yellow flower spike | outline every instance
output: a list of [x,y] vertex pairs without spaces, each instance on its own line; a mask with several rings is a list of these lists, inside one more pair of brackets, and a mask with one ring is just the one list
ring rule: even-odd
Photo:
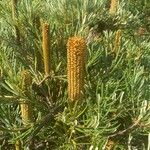
[[32,83],[32,78],[30,72],[27,70],[23,70],[21,73],[22,83],[22,87],[23,89],[27,89]]
[[72,102],[78,101],[78,100],[82,99],[83,95],[84,87],[85,67],[85,63],[86,51],[85,53],[86,47],[86,43],[84,39],[80,37],[70,37],[67,44],[67,59],[68,83],[68,92],[69,100]]
[[109,11],[110,15],[115,15],[117,11],[118,4],[119,0],[111,0],[110,8]]
[[15,144],[15,150],[21,150],[21,143],[18,139]]
[[28,104],[30,103],[25,100],[22,100],[21,105],[20,103],[21,113],[22,121],[24,125],[26,125],[31,122],[32,122],[32,108],[30,104]]
[[49,75],[50,71],[50,41],[49,28],[49,24],[45,23],[43,23],[42,26],[42,45],[43,53],[44,67],[45,74],[46,76]]
[[116,54],[117,54],[121,43],[122,31],[120,29],[116,31],[115,37],[114,46],[112,52]]
[[[30,122],[32,122],[32,107],[30,103],[27,101],[29,100],[23,99],[22,98],[20,106],[21,110],[21,114],[22,120],[24,125],[26,125]],[[24,70],[21,72],[22,82],[22,88],[24,93],[26,94],[28,93],[28,89],[32,83],[32,80],[31,75],[28,70]]]

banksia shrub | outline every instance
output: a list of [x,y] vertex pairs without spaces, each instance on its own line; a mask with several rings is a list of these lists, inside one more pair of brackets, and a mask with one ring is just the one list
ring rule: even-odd
[[[23,99],[22,98],[20,106],[21,108],[21,114],[22,120],[24,125],[28,124],[31,120],[32,122],[32,109],[31,104],[27,101],[29,100]],[[27,91],[30,86],[32,82],[32,79],[30,74],[28,70],[24,70],[21,72],[22,82],[22,89],[24,93],[24,94],[28,94],[28,93]]]
[[117,10],[118,4],[118,0],[111,0],[110,8],[109,11],[110,15],[115,15],[115,14]]
[[82,99],[83,95],[84,87],[85,67],[85,57],[86,43],[84,39],[80,37],[70,37],[67,44],[67,62],[68,80],[68,92],[69,100],[72,102],[74,102],[78,100]]
[[45,75],[49,75],[50,69],[50,41],[49,28],[49,24],[45,23],[44,23],[42,25],[42,45],[43,53],[44,67]]

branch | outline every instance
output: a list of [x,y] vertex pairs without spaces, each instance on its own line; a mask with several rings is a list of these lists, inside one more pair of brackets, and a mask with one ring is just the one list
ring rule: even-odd
[[114,137],[120,135],[122,135],[126,133],[131,130],[133,130],[137,125],[138,127],[139,121],[140,123],[141,118],[136,121],[135,122],[135,123],[128,127],[128,128],[118,132],[111,135],[108,136],[110,137]]

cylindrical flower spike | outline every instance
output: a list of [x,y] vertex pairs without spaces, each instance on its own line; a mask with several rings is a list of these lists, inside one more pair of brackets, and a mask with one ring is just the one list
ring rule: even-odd
[[83,95],[84,87],[85,67],[86,47],[86,43],[84,39],[80,37],[70,37],[67,44],[67,59],[68,83],[68,92],[69,100],[72,102],[78,101],[78,100],[82,99]]
[[49,75],[50,71],[50,41],[49,28],[49,24],[45,23],[43,23],[42,28],[42,45],[43,53],[44,67],[45,75]]
[[120,29],[116,31],[115,37],[114,46],[112,52],[115,52],[113,53],[117,54],[121,43],[122,31]]
[[21,72],[22,84],[22,88],[23,90],[27,90],[27,89],[32,83],[32,78],[30,72],[28,70],[24,70]]
[[[22,120],[24,125],[29,124],[27,123],[32,122],[32,107],[30,103],[29,104],[28,100],[24,99],[20,100],[22,101],[20,105],[21,110],[21,114]],[[27,94],[27,91],[32,82],[32,79],[30,74],[28,70],[24,70],[21,72],[22,82],[22,89],[25,94]]]
[[30,104],[25,100],[23,102],[23,99],[20,105],[21,109],[21,111],[22,121],[24,125],[26,125],[33,120],[31,119],[32,117],[32,109]]
[[15,144],[15,150],[21,150],[21,143],[18,139]]
[[109,11],[110,15],[115,15],[115,14],[117,10],[119,0],[111,0],[110,8]]

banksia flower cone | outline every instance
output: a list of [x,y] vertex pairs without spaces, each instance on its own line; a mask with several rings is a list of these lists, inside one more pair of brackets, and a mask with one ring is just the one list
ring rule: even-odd
[[22,100],[20,107],[21,105],[21,111],[22,121],[24,125],[25,125],[32,121],[32,118],[31,120],[32,116],[32,112],[31,109],[32,109],[30,104],[28,102],[27,103],[25,99],[23,102]]
[[109,11],[110,15],[115,15],[115,14],[117,10],[118,4],[118,0],[111,0],[110,8]]
[[84,39],[80,37],[71,37],[73,38],[69,38],[67,45],[67,62],[68,80],[68,92],[69,100],[72,102],[74,102],[78,100],[82,99],[84,90],[84,86],[85,68],[85,57],[86,51],[85,53],[86,47],[86,43]]
[[32,83],[32,79],[31,75],[28,70],[24,70],[21,72],[22,84],[22,88],[23,90],[27,90],[27,89]]
[[[21,115],[24,126],[25,125],[32,121],[32,109],[31,104],[25,99],[20,100],[22,101],[20,105],[21,109]],[[30,74],[28,70],[24,70],[21,72],[22,82],[22,89],[26,95],[27,93],[28,95],[28,91],[27,91],[30,86],[32,82],[32,79]]]
[[49,75],[50,69],[50,41],[49,28],[49,24],[45,23],[43,23],[42,28],[42,43],[43,55],[44,65],[45,75]]
[[15,144],[15,150],[21,150],[21,143],[18,139]]
[[115,35],[114,47],[112,51],[112,52],[117,53],[118,53],[119,48],[121,43],[122,31],[121,30],[117,30],[116,34]]

